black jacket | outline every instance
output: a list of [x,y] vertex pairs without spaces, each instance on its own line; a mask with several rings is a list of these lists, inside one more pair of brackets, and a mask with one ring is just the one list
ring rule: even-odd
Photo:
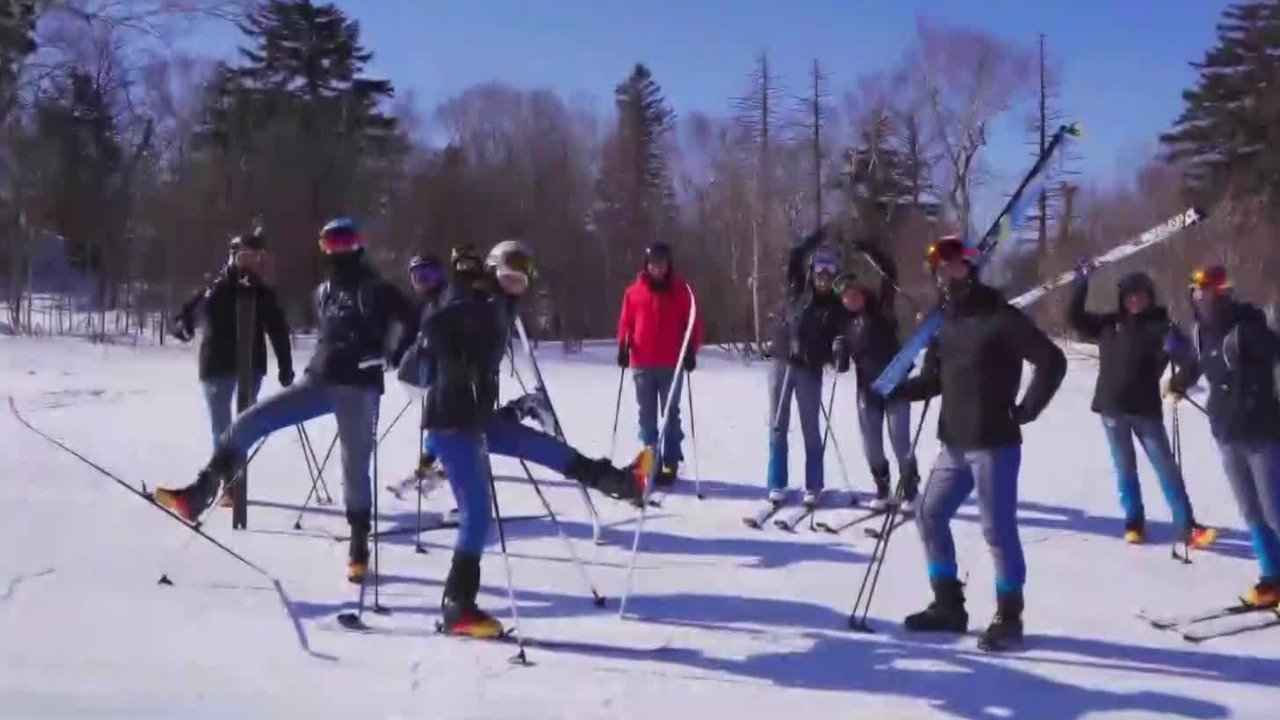
[[269,336],[279,371],[285,374],[293,374],[289,328],[275,291],[251,273],[243,273],[228,264],[210,284],[184,303],[174,321],[174,335],[184,340],[190,339],[199,324],[205,327],[199,350],[199,376],[201,380],[237,375],[236,299],[239,292],[252,293],[254,301],[255,326],[253,330],[253,371],[256,376],[264,376],[267,371],[265,336]]
[[808,256],[822,240],[822,233],[814,233],[804,239],[789,252],[787,271],[787,305],[775,332],[773,354],[779,361],[785,360],[796,366],[811,370],[818,370],[834,361],[832,350],[834,339],[844,331],[849,316],[834,291],[821,294],[816,292],[809,277]]
[[499,395],[499,369],[508,344],[512,319],[509,299],[481,279],[474,282],[454,279],[445,289],[437,300],[425,310],[418,336],[417,350],[427,391],[422,422],[424,429],[474,432],[483,429],[496,408]]
[[[1189,352],[1178,352],[1182,348],[1189,348],[1186,340],[1163,307],[1153,305],[1139,315],[1131,315],[1122,308],[1113,313],[1097,314],[1085,310],[1087,284],[1080,283],[1075,286],[1068,311],[1068,324],[1087,342],[1097,343],[1099,350],[1099,371],[1092,403],[1092,411],[1105,415],[1120,415],[1127,414],[1158,418],[1162,416],[1162,404],[1159,384],[1166,365],[1172,362],[1180,368],[1196,361]],[[1179,357],[1174,358],[1168,353],[1172,348]]]
[[[946,445],[960,449],[992,448],[1021,443],[1020,425],[1036,419],[1058,390],[1067,370],[1064,353],[1030,319],[1001,298],[995,289],[976,283],[964,303],[946,308],[942,327],[926,354],[920,374],[905,381],[892,396],[920,400],[942,395],[937,437]],[[1033,376],[1022,402],[1017,402],[1024,360],[1033,364]]]
[[850,315],[844,333],[844,345],[856,372],[856,380],[858,388],[865,391],[871,386],[900,350],[901,344],[897,334],[897,322],[873,299],[862,312]]
[[364,262],[362,252],[333,255],[328,280],[315,291],[315,306],[319,323],[317,347],[307,368],[308,375],[321,381],[341,385],[352,385],[384,389],[383,373],[388,364],[395,367],[411,342],[415,320],[411,303],[399,289],[384,280]]
[[[1199,364],[1209,389],[1207,409],[1212,433],[1218,440],[1243,442],[1280,442],[1280,410],[1274,370],[1280,359],[1280,338],[1267,326],[1265,315],[1255,306],[1245,303],[1232,303],[1226,323],[1220,327],[1201,321],[1197,324],[1194,335]],[[1189,388],[1199,378],[1194,368],[1190,368],[1178,375],[1180,387]]]

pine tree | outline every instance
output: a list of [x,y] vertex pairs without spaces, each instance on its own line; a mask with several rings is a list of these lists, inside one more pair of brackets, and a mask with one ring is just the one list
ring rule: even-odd
[[1275,200],[1280,189],[1280,101],[1275,83],[1280,75],[1280,0],[1255,0],[1233,4],[1226,9],[1218,26],[1218,41],[1194,67],[1200,72],[1196,87],[1183,92],[1185,107],[1171,131],[1161,136],[1169,160],[1185,164],[1187,185],[1203,200],[1213,200],[1231,190],[1247,193],[1260,193]]
[[0,120],[6,119],[17,97],[17,85],[22,61],[37,50],[37,43],[34,36],[37,15],[34,0],[0,0]]

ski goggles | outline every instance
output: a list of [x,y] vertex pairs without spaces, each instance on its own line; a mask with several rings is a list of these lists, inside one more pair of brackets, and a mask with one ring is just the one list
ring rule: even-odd
[[823,254],[814,256],[811,265],[811,271],[813,275],[825,275],[834,276],[838,274],[840,269],[837,261],[833,257]]
[[412,267],[409,272],[411,281],[415,286],[422,287],[431,287],[440,283],[443,277],[443,273],[438,265],[427,263],[422,263]]
[[326,253],[331,254],[352,251],[362,246],[362,237],[359,231],[353,228],[345,227],[338,227],[325,230],[319,236],[319,247]]
[[978,252],[964,243],[954,236],[947,236],[934,243],[930,244],[926,251],[926,265],[932,270],[936,270],[940,265],[957,262],[969,262],[977,258]]
[[1216,296],[1228,294],[1233,286],[1226,270],[1223,266],[1218,265],[1204,268],[1195,269],[1191,274],[1190,290],[1194,299],[1199,300],[1208,296]]
[[503,255],[500,262],[494,269],[495,275],[499,277],[506,277],[521,276],[532,282],[537,276],[536,264],[532,256],[522,251],[512,251]]
[[451,249],[450,260],[452,270],[456,273],[460,272],[465,273],[469,272],[474,273],[481,271],[482,261],[473,245],[457,245]]

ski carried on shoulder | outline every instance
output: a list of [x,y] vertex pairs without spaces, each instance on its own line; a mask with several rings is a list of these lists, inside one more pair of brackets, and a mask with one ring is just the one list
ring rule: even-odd
[[781,510],[785,506],[784,502],[768,502],[767,505],[755,514],[743,518],[743,523],[748,527],[755,529],[761,529],[765,523]]

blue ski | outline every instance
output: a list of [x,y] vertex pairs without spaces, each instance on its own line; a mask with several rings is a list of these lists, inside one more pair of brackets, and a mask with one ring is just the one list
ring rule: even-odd
[[[1043,171],[1057,151],[1070,139],[1079,135],[1078,125],[1062,125],[1055,133],[1044,153],[1040,156],[989,229],[976,244],[966,237],[966,244],[975,247],[979,256],[977,261],[980,266],[1000,242],[1012,234],[1039,196],[1044,184]],[[886,396],[906,378],[920,353],[924,352],[941,328],[943,319],[940,306],[935,304],[903,344],[899,352],[873,384],[872,389],[881,396]]]

